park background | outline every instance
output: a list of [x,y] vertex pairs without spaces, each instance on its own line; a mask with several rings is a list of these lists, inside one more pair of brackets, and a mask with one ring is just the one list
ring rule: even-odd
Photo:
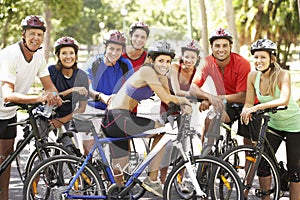
[[[298,100],[300,95],[297,91],[300,86],[300,48],[299,44],[300,34],[299,6],[300,0],[174,0],[56,0],[0,0],[0,50],[8,45],[21,40],[21,20],[28,15],[40,15],[45,18],[47,29],[43,46],[45,57],[49,65],[56,62],[53,50],[54,41],[58,38],[65,35],[74,37],[80,43],[79,60],[79,66],[84,69],[88,59],[98,53],[103,52],[103,37],[109,30],[116,29],[124,32],[127,37],[127,44],[130,44],[128,32],[131,23],[138,21],[145,21],[150,26],[150,35],[146,44],[146,48],[156,39],[168,39],[176,49],[176,53],[180,56],[180,44],[191,38],[200,42],[203,49],[201,54],[202,58],[210,53],[210,47],[208,41],[210,32],[216,28],[223,27],[227,29],[232,33],[234,41],[232,51],[241,54],[251,62],[252,60],[249,49],[252,42],[259,38],[268,38],[276,42],[278,46],[277,60],[282,67],[291,71],[292,77],[294,98]],[[40,90],[40,85],[38,81],[33,84],[30,93],[37,94]]]
[[[103,51],[103,35],[113,29],[123,31],[128,38],[129,27],[132,22],[143,21],[149,25],[151,31],[147,42],[146,48],[155,40],[164,38],[170,40],[176,48],[176,53],[180,55],[180,44],[188,39],[198,40],[203,49],[201,57],[210,54],[210,47],[208,41],[210,32],[218,27],[225,27],[233,34],[234,42],[233,51],[239,53],[252,62],[249,48],[252,42],[259,38],[269,38],[278,44],[278,53],[277,58],[282,67],[290,70],[292,77],[292,95],[298,101],[300,97],[300,50],[299,41],[300,33],[299,8],[300,0],[62,0],[0,0],[0,49],[21,40],[21,20],[28,15],[41,15],[46,19],[47,29],[43,46],[45,57],[49,65],[56,62],[53,51],[53,44],[56,39],[65,35],[74,37],[80,43],[79,60],[79,67],[85,68],[88,59],[98,53]],[[10,182],[12,199],[22,199],[21,193],[22,185],[16,175]],[[31,94],[38,94],[42,91],[37,79],[30,91]],[[148,112],[153,112],[154,106]],[[128,46],[131,41],[127,40]],[[156,102],[156,111],[158,107]]]

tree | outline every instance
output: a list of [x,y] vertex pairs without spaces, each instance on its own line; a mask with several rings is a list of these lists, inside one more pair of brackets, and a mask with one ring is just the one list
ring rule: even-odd
[[235,19],[234,8],[233,10],[232,0],[224,0],[225,9],[225,13],[228,24],[228,28],[230,32],[231,32],[233,37],[233,41],[234,41],[232,50],[237,53],[239,53],[239,43],[236,26]]
[[299,38],[300,29],[299,24],[299,17],[298,10],[293,9],[298,6],[296,1],[281,0],[267,1],[249,1],[245,0],[242,2],[242,9],[238,8],[236,10],[239,17],[238,26],[242,33],[242,37],[240,37],[242,43],[250,45],[252,42],[260,38],[268,38],[276,42],[278,46],[278,52],[277,59],[283,68],[289,68],[286,65],[288,58],[291,53],[291,44],[297,44],[297,41]]
[[208,36],[207,19],[206,10],[205,1],[203,0],[199,0],[200,6],[200,16],[202,28],[201,34],[202,32],[202,42],[205,56],[208,55],[209,49]]

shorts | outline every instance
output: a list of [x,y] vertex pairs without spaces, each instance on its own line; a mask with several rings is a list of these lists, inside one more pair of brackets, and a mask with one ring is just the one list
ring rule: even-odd
[[243,104],[226,104],[226,111],[232,123],[237,120],[238,120],[238,129],[237,134],[252,141],[256,141],[258,140],[259,132],[262,122],[262,119],[260,118],[254,118],[253,116],[253,120],[249,122],[249,125],[241,124],[240,118],[240,114],[242,110],[243,106]]
[[0,120],[0,139],[12,139],[16,138],[17,132],[17,127],[16,125],[8,127],[8,123],[9,124],[17,122],[17,118],[15,115],[13,118],[2,120]]
[[[129,135],[133,135],[145,132],[146,131],[155,128],[155,122],[152,120],[147,118],[139,117],[135,114],[127,110],[117,109],[115,110],[106,110],[106,116],[102,120],[102,128],[103,132],[107,137],[120,138],[126,137]],[[127,140],[121,140],[117,141],[111,142],[110,149],[112,158],[120,158],[128,155],[129,143]]]

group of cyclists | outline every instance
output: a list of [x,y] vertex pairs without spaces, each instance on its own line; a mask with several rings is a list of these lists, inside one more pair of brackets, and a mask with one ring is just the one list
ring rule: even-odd
[[[231,52],[233,42],[231,33],[221,27],[211,32],[210,40],[212,54],[204,58],[200,58],[201,47],[194,39],[181,46],[181,53],[178,57],[179,62],[172,62],[176,55],[175,51],[170,42],[166,40],[156,40],[146,50],[145,45],[150,33],[150,27],[144,22],[136,22],[131,25],[129,30],[130,42],[128,46],[124,34],[116,30],[109,31],[104,37],[105,52],[94,57],[85,71],[77,66],[79,45],[74,38],[65,35],[57,40],[54,45],[54,49],[57,60],[56,64],[48,66],[40,49],[46,29],[45,20],[39,16],[31,15],[22,20],[22,40],[1,50],[0,55],[0,80],[1,84],[0,97],[0,164],[12,151],[17,132],[16,127],[7,127],[8,123],[16,122],[16,108],[6,108],[2,106],[6,102],[29,103],[41,102],[58,106],[55,117],[48,122],[57,129],[63,126],[67,129],[75,126],[72,122],[72,116],[77,113],[92,112],[104,112],[106,117],[102,119],[101,127],[105,135],[109,137],[124,137],[163,126],[159,121],[155,121],[138,115],[137,108],[141,101],[150,98],[155,94],[161,99],[161,112],[166,109],[171,102],[180,105],[190,105],[187,95],[202,99],[199,109],[200,112],[213,108],[215,112],[222,113],[222,120],[228,124],[238,120],[238,134],[244,137],[244,144],[253,144],[257,140],[260,121],[252,118],[251,113],[263,109],[286,105],[288,109],[271,115],[269,128],[286,138],[287,159],[290,182],[290,200],[300,200],[300,157],[298,153],[300,146],[300,109],[292,97],[290,72],[282,69],[276,61],[277,45],[269,39],[259,39],[250,46],[254,61],[255,71],[251,71],[250,63],[239,54]],[[164,183],[167,170],[161,170],[159,179],[160,164],[164,155],[161,151],[149,167],[149,173],[143,183],[157,191],[157,195],[162,197]],[[130,146],[129,141],[118,141],[111,144],[109,148],[113,167],[117,165],[123,167],[128,163],[128,153]],[[8,193],[10,173],[10,167],[0,178],[0,197],[4,200],[8,200]],[[31,96],[26,94],[34,80],[35,76],[39,77],[44,89],[44,94],[40,96]],[[213,80],[216,90],[216,95],[200,89],[209,77]],[[85,133],[77,133],[84,135],[83,144],[84,154],[88,153],[94,140]],[[118,168],[113,168],[117,185],[122,183],[123,178]],[[266,187],[268,186],[268,172],[261,177],[260,183]],[[274,138],[270,138],[275,152],[281,143]],[[205,121],[203,135],[204,137],[211,121],[208,117]],[[155,134],[152,149],[162,136]],[[204,66],[198,66],[200,59],[204,59]],[[69,99],[68,103],[62,103],[62,99]],[[95,101],[88,101],[89,97]]]

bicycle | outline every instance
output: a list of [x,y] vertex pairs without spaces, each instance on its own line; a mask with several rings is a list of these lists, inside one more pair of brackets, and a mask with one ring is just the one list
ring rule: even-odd
[[[271,199],[279,199],[282,192],[288,191],[288,182],[287,171],[282,161],[278,161],[272,148],[267,138],[266,139],[266,134],[272,134],[277,136],[284,141],[284,138],[272,131],[267,128],[268,122],[271,117],[265,114],[269,112],[275,113],[279,110],[287,109],[286,107],[278,107],[258,111],[251,116],[256,117],[262,117],[263,123],[259,135],[257,144],[254,146],[250,146],[244,145],[236,147],[226,152],[221,158],[225,160],[233,166],[236,170],[241,178],[246,193],[248,193],[248,199],[262,198],[269,195]],[[271,173],[267,174],[271,176],[271,184],[270,188],[263,189],[258,182],[258,178],[257,171],[259,166],[263,164],[270,166]]]
[[[95,143],[92,149],[84,160],[70,155],[52,157],[42,162],[34,168],[26,180],[23,191],[24,200],[34,199],[32,184],[35,180],[37,176],[41,178],[37,189],[40,199],[133,199],[137,199],[131,193],[132,188],[138,185],[142,190],[146,190],[155,193],[151,188],[147,187],[139,177],[155,156],[170,140],[166,132],[162,138],[141,163],[138,164],[134,169],[128,165],[121,171],[129,176],[123,186],[116,185],[114,179],[112,169],[108,161],[102,148],[102,144],[113,141],[127,140],[133,138],[143,138],[155,133],[166,130],[163,128],[159,128],[147,131],[133,136],[129,136],[125,138],[100,138],[92,123],[93,117],[104,117],[104,115],[88,116],[80,114],[73,117],[75,120],[80,122],[85,125],[87,129],[92,131]],[[178,195],[175,193],[173,183],[175,182],[179,172],[183,169],[189,176],[191,180],[193,193],[192,198],[197,199],[209,198],[216,199],[220,199],[220,195],[226,191],[219,192],[219,182],[226,183],[227,197],[221,199],[243,199],[243,194],[240,180],[233,168],[227,163],[218,158],[210,156],[197,156],[189,155],[184,150],[182,146],[181,140],[185,135],[179,131],[177,139],[172,141],[173,145],[180,151],[181,161],[172,170],[168,176],[164,190],[164,199],[178,199]],[[211,177],[204,176],[204,174],[195,174],[197,168],[201,164],[209,167]],[[101,157],[91,163],[91,159],[96,149]]]
[[[26,110],[29,116],[28,118],[15,123],[8,124],[8,126],[23,126],[23,138],[17,142],[15,151],[10,154],[0,165],[0,176],[15,159],[16,161],[16,168],[23,183],[27,176],[37,162],[42,160],[46,157],[50,157],[54,155],[61,154],[69,154],[70,152],[63,146],[52,142],[50,143],[46,140],[48,128],[46,132],[43,121],[47,120],[43,115],[40,103],[36,104],[24,104],[10,103],[6,103],[5,106],[18,106],[18,110]],[[25,148],[31,145],[29,145],[32,140],[34,143],[34,149],[32,152],[28,152],[28,149]],[[21,154],[22,151],[27,151],[24,153]]]

